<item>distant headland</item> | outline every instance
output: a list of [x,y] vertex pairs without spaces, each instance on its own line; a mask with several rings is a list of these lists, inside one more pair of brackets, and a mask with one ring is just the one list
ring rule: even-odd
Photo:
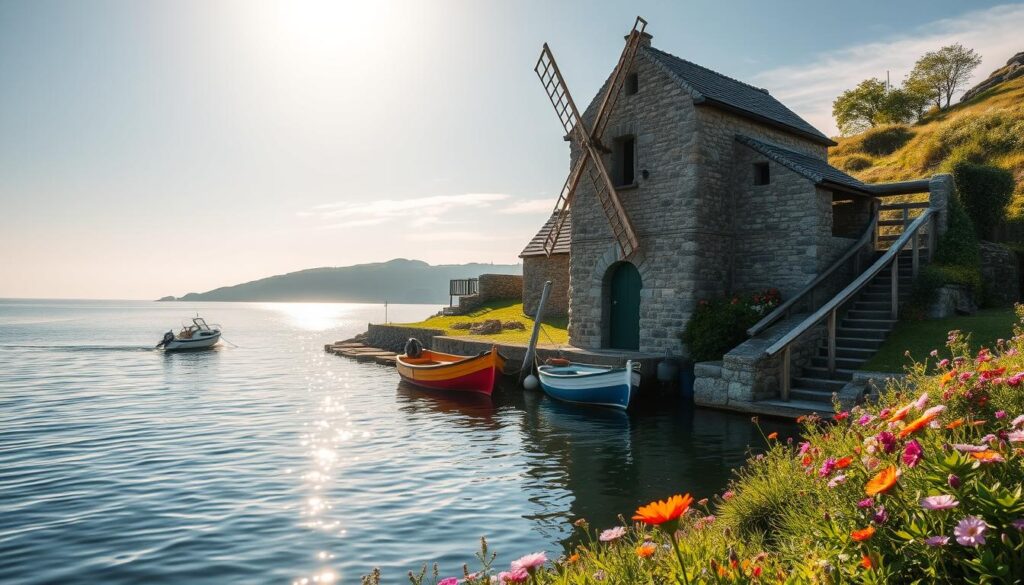
[[418,303],[448,303],[449,279],[476,278],[480,273],[507,274],[521,274],[522,266],[518,264],[509,265],[474,263],[454,265],[431,265],[419,260],[395,259],[386,262],[364,264],[342,267],[321,267],[278,275],[236,285],[221,287],[203,293],[190,292],[180,297],[164,296],[159,301],[313,302]]

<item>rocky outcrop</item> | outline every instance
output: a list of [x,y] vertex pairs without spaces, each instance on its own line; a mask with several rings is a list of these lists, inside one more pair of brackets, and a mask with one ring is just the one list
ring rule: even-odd
[[997,306],[1008,306],[1019,301],[1021,296],[1019,267],[1016,255],[1013,251],[997,243],[982,241],[980,245],[981,255],[981,272],[987,303]]
[[975,97],[981,93],[1001,83],[1020,77],[1024,76],[1024,51],[1017,53],[1007,61],[1006,65],[992,72],[989,77],[977,85],[965,92],[960,101],[965,102]]

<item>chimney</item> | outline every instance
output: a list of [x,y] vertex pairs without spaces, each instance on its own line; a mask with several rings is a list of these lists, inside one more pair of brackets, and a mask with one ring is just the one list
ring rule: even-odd
[[[650,33],[645,32],[641,34],[640,46],[647,47],[651,47],[651,41],[653,37]],[[629,39],[629,35],[625,35],[623,39],[627,40]]]

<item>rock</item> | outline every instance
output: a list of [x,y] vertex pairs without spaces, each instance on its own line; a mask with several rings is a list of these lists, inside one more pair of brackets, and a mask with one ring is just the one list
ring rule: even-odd
[[936,299],[928,309],[928,319],[944,319],[957,314],[966,315],[974,314],[978,309],[969,287],[958,285],[946,285],[939,288],[936,293]]
[[451,328],[457,330],[468,330],[475,324],[471,322],[457,322],[452,325]]
[[470,329],[470,333],[474,335],[489,335],[499,333],[502,331],[502,322],[496,319],[492,319],[477,323],[474,323]]
[[502,324],[502,330],[525,330],[526,328],[525,324],[521,322],[515,321],[508,321]]
[[985,284],[986,303],[998,306],[1009,306],[1020,300],[1020,280],[1017,256],[1014,252],[1004,246],[992,242],[982,241],[980,247],[982,260],[981,265],[982,280]]
[[968,101],[983,92],[994,87],[999,84],[1019,77],[1024,76],[1024,50],[1013,56],[1007,61],[1006,65],[992,72],[989,77],[977,85],[966,91],[961,98],[960,103]]

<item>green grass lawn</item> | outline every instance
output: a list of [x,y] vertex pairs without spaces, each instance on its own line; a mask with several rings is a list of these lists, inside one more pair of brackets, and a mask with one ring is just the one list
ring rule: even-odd
[[[510,300],[493,302],[469,314],[454,316],[435,316],[417,323],[395,324],[405,326],[444,330],[449,336],[467,336],[469,331],[451,328],[457,323],[468,322],[477,322],[490,319],[496,319],[503,322],[516,321],[525,324],[525,330],[505,330],[498,334],[473,336],[477,338],[509,343],[528,343],[534,323],[533,319],[523,314],[523,303]],[[539,345],[568,345],[567,318],[563,317],[544,318],[538,341]]]
[[[1017,319],[1012,308],[982,310],[971,316],[958,316],[941,320],[913,321],[900,322],[873,358],[862,367],[865,371],[902,372],[904,367],[914,360],[920,361],[928,357],[932,349],[938,349],[942,354],[948,331],[959,330],[971,336],[970,343],[973,348],[994,346],[997,339],[1009,339],[1012,335],[1012,328]],[[910,352],[910,359],[904,355],[906,351]]]

